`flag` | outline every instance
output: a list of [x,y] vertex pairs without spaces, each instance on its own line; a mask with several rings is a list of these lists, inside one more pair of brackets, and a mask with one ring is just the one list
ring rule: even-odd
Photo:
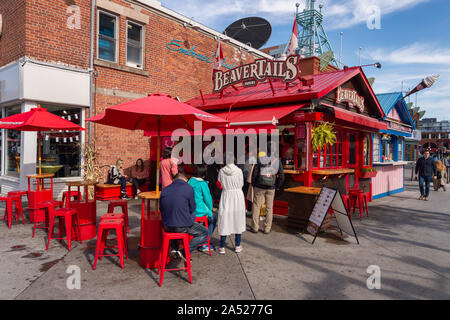
[[297,20],[295,17],[294,22],[292,33],[289,44],[287,48],[286,54],[287,56],[296,54],[296,51],[298,47],[298,43],[297,26]]
[[220,69],[220,68],[224,62],[224,58],[222,48],[221,43],[219,40],[215,56],[214,70],[216,70]]
[[410,95],[427,88],[431,87],[434,83],[439,77],[441,75],[432,75],[434,76],[429,76],[423,79],[421,83],[419,84],[412,90],[407,94],[405,95],[403,99],[409,96]]

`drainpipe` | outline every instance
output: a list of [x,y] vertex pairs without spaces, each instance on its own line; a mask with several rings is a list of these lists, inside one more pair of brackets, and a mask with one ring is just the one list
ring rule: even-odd
[[[89,117],[93,117],[93,93],[94,95],[93,89],[94,75],[95,77],[94,70],[94,46],[95,26],[94,28],[95,22],[95,0],[91,0],[91,33],[90,38],[91,36],[90,51],[90,65],[89,69],[90,75],[90,100]],[[89,144],[91,143],[92,135],[92,122],[89,122],[88,142]]]

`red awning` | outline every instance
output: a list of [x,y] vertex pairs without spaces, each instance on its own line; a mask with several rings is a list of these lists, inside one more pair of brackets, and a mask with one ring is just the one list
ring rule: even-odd
[[373,118],[359,114],[346,110],[336,107],[331,107],[334,109],[335,117],[342,120],[363,126],[379,130],[387,130],[387,124],[383,122]]
[[251,108],[242,108],[224,112],[210,112],[213,114],[224,119],[229,121],[229,128],[238,127],[251,127],[256,128],[267,127],[271,127],[275,128],[280,119],[301,108],[307,104],[298,104],[292,105]]

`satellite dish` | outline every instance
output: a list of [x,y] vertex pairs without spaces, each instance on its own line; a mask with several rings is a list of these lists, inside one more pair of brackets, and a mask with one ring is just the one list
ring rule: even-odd
[[230,25],[225,29],[224,34],[234,39],[250,46],[253,48],[258,49],[265,45],[271,36],[272,28],[269,22],[263,18],[255,17],[248,17],[236,21]]
[[420,120],[424,115],[426,112],[424,109],[423,111],[421,111],[418,113],[419,117]]
[[319,56],[320,60],[320,71],[324,70],[327,67],[331,61],[333,59],[334,55],[333,51],[328,51],[326,52],[325,52]]

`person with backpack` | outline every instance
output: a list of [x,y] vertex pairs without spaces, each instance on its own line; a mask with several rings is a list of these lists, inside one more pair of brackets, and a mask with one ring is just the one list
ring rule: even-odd
[[128,199],[126,189],[126,181],[127,177],[123,172],[123,160],[117,158],[116,165],[112,165],[110,166],[110,170],[108,172],[108,179],[107,183],[109,184],[120,185],[121,187],[121,198],[124,199]]
[[273,215],[273,203],[276,189],[280,189],[284,182],[284,171],[280,159],[276,157],[267,157],[265,152],[260,152],[258,155],[258,161],[253,170],[252,175],[252,183],[254,194],[252,208],[252,213],[253,225],[250,231],[257,234],[259,230],[259,219],[261,207],[265,201],[266,209],[266,218],[264,226],[264,234],[270,233],[272,225]]
[[163,189],[172,183],[175,176],[177,175],[178,171],[178,159],[172,157],[172,148],[168,147],[166,147],[163,152],[163,159],[160,164],[161,181],[162,187],[161,189]]

